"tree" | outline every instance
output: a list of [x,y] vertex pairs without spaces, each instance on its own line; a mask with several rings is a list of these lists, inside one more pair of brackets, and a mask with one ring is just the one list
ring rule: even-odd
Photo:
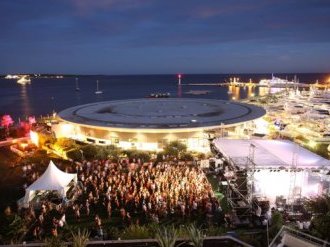
[[194,159],[194,157],[192,153],[188,152],[185,152],[180,155],[180,160],[187,161],[193,161]]
[[107,151],[107,154],[108,158],[109,158],[113,160],[118,160],[120,155],[122,151],[120,148],[114,145],[109,145],[105,147]]
[[136,150],[125,150],[124,152],[127,156],[128,158],[138,160],[142,160],[140,161],[145,162],[150,161],[151,157],[150,153],[146,151]]
[[330,225],[330,196],[328,195],[323,195],[321,196],[317,196],[319,197],[309,199],[306,203],[307,209],[311,211],[315,216],[312,221],[311,230],[313,233],[319,237],[328,241],[330,238],[330,231],[329,233]]
[[180,158],[183,153],[186,153],[187,150],[187,146],[184,144],[178,141],[174,141],[169,143],[164,147],[164,153],[165,155],[169,155],[170,157],[179,158]]
[[1,126],[5,128],[6,132],[6,136],[10,135],[9,134],[9,127],[14,124],[14,122],[10,115],[3,115],[1,119]]
[[10,128],[8,127],[11,126],[14,122],[10,115],[3,115],[1,119],[1,126],[5,127],[6,129]]
[[281,213],[279,212],[275,212],[272,214],[271,221],[271,226],[269,228],[269,234],[271,238],[275,237],[276,235],[283,225],[283,217]]
[[97,154],[98,150],[96,146],[92,144],[89,144],[83,147],[82,148],[84,158],[88,160],[92,160],[96,158],[97,156]]
[[83,153],[78,149],[75,149],[68,151],[66,154],[69,159],[77,161],[82,161],[83,155]]

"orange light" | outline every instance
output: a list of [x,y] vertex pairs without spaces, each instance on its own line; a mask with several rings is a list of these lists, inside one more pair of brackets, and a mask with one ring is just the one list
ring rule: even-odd
[[29,145],[26,143],[21,143],[20,146],[24,149]]

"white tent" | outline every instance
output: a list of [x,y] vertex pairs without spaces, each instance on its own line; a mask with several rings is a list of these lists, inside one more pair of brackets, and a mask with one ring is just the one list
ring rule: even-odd
[[[328,176],[323,176],[324,172],[330,170],[330,161],[290,141],[284,140],[271,140],[255,139],[243,140],[221,139],[219,138],[214,140],[214,143],[217,148],[225,157],[230,159],[236,165],[242,168],[246,168],[249,155],[255,165],[255,169],[253,174],[254,182],[254,195],[266,196],[273,204],[276,200],[277,195],[289,199],[292,195],[306,197],[310,197],[318,195],[328,188],[329,180]],[[297,172],[290,168],[298,168]],[[323,170],[319,172],[315,171]]]
[[232,140],[219,138],[214,141],[215,145],[223,155],[232,159],[237,166],[245,167],[247,163],[247,157],[248,157],[252,146],[254,150],[253,160],[256,168],[277,168],[282,167],[289,168],[294,165],[292,163],[295,158],[296,167],[305,169],[308,168],[330,168],[330,161],[288,140],[263,140],[259,139],[239,140]]
[[35,194],[35,191],[57,191],[62,195],[60,196],[65,197],[66,193],[69,188],[68,184],[69,185],[71,181],[74,181],[74,183],[77,183],[77,174],[74,174],[66,173],[57,168],[55,164],[51,161],[50,161],[49,165],[45,172],[33,183],[26,189],[26,191],[24,199],[24,204],[28,204],[33,198]]

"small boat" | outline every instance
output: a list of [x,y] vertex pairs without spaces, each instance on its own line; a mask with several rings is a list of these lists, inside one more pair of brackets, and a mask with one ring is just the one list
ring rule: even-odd
[[80,91],[78,80],[78,78],[75,78],[76,87],[75,88],[76,91]]
[[18,79],[21,78],[17,75],[11,75],[9,74],[5,76],[4,79]]
[[25,76],[19,77],[21,78],[17,80],[17,83],[23,85],[30,84],[31,83],[31,79],[27,76],[23,75]]
[[99,82],[97,79],[96,83],[97,83],[95,94],[101,94],[104,92],[100,90],[99,89]]
[[146,97],[148,98],[168,98],[170,97],[170,93],[151,93],[151,94]]

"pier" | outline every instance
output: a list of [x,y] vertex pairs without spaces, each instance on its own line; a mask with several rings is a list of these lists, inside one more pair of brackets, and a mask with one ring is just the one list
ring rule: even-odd
[[224,87],[228,86],[241,87],[263,87],[282,88],[297,88],[295,87],[304,88],[308,88],[312,86],[320,87],[324,87],[323,86],[322,84],[311,84],[303,83],[285,84],[281,84],[265,85],[261,85],[256,83],[246,82],[248,83],[242,82],[234,82],[236,83],[229,82],[225,82],[221,83],[185,83],[180,85],[185,86],[213,86]]

